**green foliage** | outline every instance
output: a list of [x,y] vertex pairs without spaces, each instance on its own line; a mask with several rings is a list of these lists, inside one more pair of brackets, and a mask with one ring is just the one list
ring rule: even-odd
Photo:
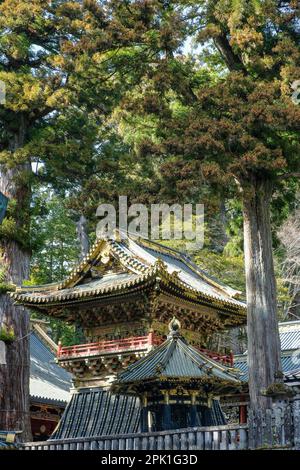
[[[235,240],[230,239],[223,252],[212,251],[210,247],[206,245],[203,249],[197,251],[192,254],[193,261],[202,269],[206,272],[225,284],[241,292],[241,296],[245,301],[246,297],[245,285],[246,287],[245,275],[244,256],[240,248],[240,242],[235,246]],[[275,259],[275,267],[277,283],[278,307],[278,320],[283,321],[284,307],[286,302],[291,300],[289,294],[288,289],[282,278],[280,259],[276,254]],[[182,240],[175,240],[169,241],[165,240],[161,243],[171,248],[183,252],[185,251],[185,242]],[[229,245],[237,254],[228,251],[227,246]]]
[[[31,279],[24,284],[29,285],[44,284],[62,280],[69,272],[74,264],[78,262],[79,248],[79,243],[77,237],[75,223],[65,205],[65,200],[61,197],[54,195],[50,189],[37,191],[34,197],[34,207],[33,211],[35,215],[32,222],[31,235],[34,250],[31,262]],[[78,328],[72,325],[68,325],[62,321],[50,319],[50,327],[52,331],[52,335],[55,342],[61,341],[65,345],[71,345],[82,341]],[[32,318],[44,318],[39,315],[32,313]]]
[[[206,228],[205,248],[194,256],[199,265],[232,286],[244,291],[242,215],[239,188],[248,189],[256,177],[274,180],[272,219],[274,231],[291,209],[298,182],[279,179],[286,173],[299,171],[299,108],[290,101],[290,83],[300,77],[299,37],[293,15],[297,8],[291,3],[289,12],[277,2],[224,0],[160,2],[149,0],[126,2],[119,0],[100,2],[92,0],[85,2],[57,0],[51,2],[15,0],[4,0],[0,6],[0,79],[6,83],[7,101],[0,109],[0,162],[4,170],[19,169],[13,180],[16,197],[11,198],[6,217],[0,228],[0,239],[14,239],[25,249],[33,249],[31,284],[52,282],[63,278],[78,257],[74,219],[82,212],[88,217],[92,233],[96,207],[101,202],[115,202],[119,194],[128,194],[130,202],[200,202],[205,204]],[[60,334],[70,343],[76,332],[52,325],[58,338]],[[185,53],[186,38],[194,42],[196,53]],[[30,163],[30,169],[20,171],[21,166]],[[282,284],[282,299],[287,295]],[[31,163],[36,170],[32,176]]]
[[14,291],[15,290],[15,286],[13,284],[6,282],[7,272],[7,267],[4,262],[3,259],[0,259],[0,295],[10,291]]
[[213,253],[208,250],[202,250],[195,256],[195,260],[198,266],[228,285],[244,293],[245,293],[245,283],[244,264],[243,255],[235,256],[229,256],[224,253],[222,254]]
[[58,281],[63,279],[68,273],[76,261],[78,261],[79,251],[75,222],[72,219],[65,205],[65,200],[53,194],[51,190],[43,190],[34,195],[34,208],[35,216],[33,219],[31,229],[31,237],[34,248],[32,262],[30,284],[40,284]]
[[15,339],[15,335],[13,327],[9,328],[4,325],[5,326],[0,327],[0,341],[4,341],[6,343],[10,343],[14,341]]
[[15,291],[15,285],[11,284],[12,283],[0,282],[0,295],[3,294],[8,293],[6,292],[11,292]]

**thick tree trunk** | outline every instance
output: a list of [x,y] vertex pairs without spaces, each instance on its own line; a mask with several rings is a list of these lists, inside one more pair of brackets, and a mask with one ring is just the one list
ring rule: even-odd
[[[29,343],[29,314],[25,308],[14,305],[12,300],[8,294],[1,294],[0,299],[0,325],[13,329],[14,333],[14,340],[6,344],[6,365],[0,365],[0,429],[7,430],[23,430],[20,440],[31,440],[31,431],[29,409],[29,386],[30,366]],[[30,193],[30,187],[24,180],[24,173],[32,172],[30,163],[16,166],[12,169],[1,168],[0,179],[0,190],[10,198],[15,201],[18,212],[15,217],[17,227],[23,227],[24,208],[28,208]],[[24,279],[28,279],[29,275],[30,253],[13,239],[2,239],[0,243],[1,251],[1,263],[6,272],[6,282],[20,285]],[[21,118],[20,127],[17,133],[12,136],[10,146],[12,152],[24,145],[25,133],[25,127]]]
[[272,405],[271,399],[263,396],[261,392],[277,381],[278,374],[281,370],[280,345],[277,318],[277,306],[276,283],[273,264],[272,239],[270,220],[270,203],[272,191],[270,183],[264,180],[258,181],[256,180],[253,185],[253,192],[244,196],[244,246],[248,312],[247,317],[249,382],[250,402],[252,410],[265,409]]
[[[30,368],[29,345],[29,315],[25,308],[14,306],[12,300],[7,294],[0,295],[0,324],[13,329],[15,337],[13,342],[6,344],[6,365],[0,365],[0,429],[5,430],[23,430],[23,434],[19,437],[23,440],[30,440],[31,436],[31,432],[29,410],[29,380]],[[1,246],[5,253],[5,260],[10,266],[14,274],[12,279],[16,282],[16,273],[20,280],[28,277],[29,269],[29,256],[25,256],[16,243],[14,241]]]

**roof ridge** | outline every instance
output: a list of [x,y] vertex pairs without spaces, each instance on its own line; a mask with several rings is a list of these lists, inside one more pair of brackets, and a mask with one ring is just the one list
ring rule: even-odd
[[165,341],[152,349],[148,352],[148,354],[142,357],[137,361],[131,364],[123,371],[118,374],[118,376],[122,376],[125,372],[133,370],[136,366],[137,363],[142,364],[143,364],[149,360],[152,356],[156,354],[165,347],[165,345],[168,340]]
[[127,253],[125,253],[120,244],[114,240],[108,240],[107,242],[111,248],[114,253],[118,256],[120,260],[126,261],[131,268],[136,270],[140,272],[144,272],[150,267],[143,263],[137,259]]
[[92,246],[88,252],[80,262],[73,267],[75,268],[72,269],[67,277],[57,284],[59,290],[68,287],[68,284],[76,278],[77,274],[81,273],[90,263],[89,264],[90,259],[96,256],[96,260],[98,259],[97,256],[100,246],[107,240],[103,239],[97,239]]
[[[172,257],[183,262],[188,267],[201,278],[224,293],[228,295],[234,299],[234,296],[242,294],[242,292],[227,285],[218,279],[199,267],[189,256],[184,253],[174,249],[170,248],[148,239],[143,239],[139,238],[137,242],[140,245],[145,248],[149,248],[158,253],[162,253]],[[151,245],[155,245],[156,249],[151,247]],[[233,294],[229,295],[231,291]]]
[[177,338],[175,339],[174,337],[170,337],[163,343],[166,344],[168,340],[169,341],[169,345],[168,345],[164,356],[162,361],[163,365],[164,370],[165,369],[170,359],[173,355],[175,351],[176,347]]
[[[176,333],[171,332],[166,341],[154,349],[144,357],[128,367],[116,377],[113,387],[117,388],[127,383],[132,383],[141,384],[145,381],[160,380],[164,380],[168,377],[170,380],[178,378],[190,377],[196,380],[210,379],[211,374],[217,380],[222,380],[234,382],[238,386],[241,382],[236,372],[222,364],[222,366],[214,361],[209,360],[206,355],[199,352],[193,347],[187,343],[183,337]],[[180,365],[183,360],[184,366],[184,371],[183,373]]]
[[42,342],[42,343],[46,343],[46,346],[55,354],[57,353],[58,347],[58,346],[42,328],[37,324],[32,324],[32,330],[37,333]]
[[73,290],[73,292],[65,293],[61,290],[56,290],[51,292],[46,295],[38,297],[34,295],[30,295],[30,292],[25,292],[19,291],[10,293],[10,296],[18,301],[27,301],[39,304],[44,304],[50,297],[54,301],[77,299],[84,297],[90,297],[94,295],[104,294],[113,292],[117,292],[119,288],[128,288],[134,286],[140,282],[150,280],[152,276],[161,275],[162,279],[165,278],[166,282],[173,282],[178,287],[184,290],[186,293],[191,295],[194,301],[209,300],[213,301],[218,304],[228,304],[236,307],[237,308],[243,307],[245,310],[246,306],[242,302],[231,298],[225,300],[218,296],[202,292],[191,286],[179,278],[177,271],[169,273],[166,265],[159,257],[154,265],[149,266],[144,272],[134,272],[130,274],[137,276],[133,279],[120,281],[119,285],[107,286],[103,286],[99,288],[95,288],[89,291],[82,289]]
[[190,350],[191,350],[199,356],[200,356],[202,360],[203,360],[208,364],[212,364],[214,368],[215,367],[221,370],[221,371],[230,375],[234,375],[234,373],[232,371],[233,367],[229,367],[211,358],[197,349],[192,345],[188,345]]

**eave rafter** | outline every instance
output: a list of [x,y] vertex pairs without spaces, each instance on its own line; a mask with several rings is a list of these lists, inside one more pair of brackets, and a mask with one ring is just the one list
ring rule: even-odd
[[68,309],[84,303],[88,305],[92,302],[105,302],[105,300],[111,302],[113,298],[120,300],[126,296],[131,296],[149,289],[161,293],[165,293],[169,298],[169,302],[173,302],[177,298],[181,306],[186,305],[187,308],[195,312],[203,313],[205,306],[209,309],[211,314],[216,311],[225,317],[236,317],[236,323],[240,324],[245,322],[245,307],[235,301],[220,300],[208,294],[200,293],[195,289],[188,286],[179,279],[177,272],[169,273],[161,260],[158,260],[155,265],[148,269],[146,273],[135,276],[133,279],[120,282],[115,285],[89,291],[76,291],[64,293],[63,291],[55,291],[48,295],[39,295],[29,292],[24,293],[18,291],[12,294],[16,302],[34,308],[47,311],[51,316],[60,310],[59,316],[64,317],[63,309]]

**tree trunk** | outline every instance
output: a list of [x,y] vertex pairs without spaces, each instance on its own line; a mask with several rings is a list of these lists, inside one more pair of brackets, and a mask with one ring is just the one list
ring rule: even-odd
[[[14,330],[14,340],[6,344],[6,365],[0,365],[0,430],[19,430],[23,431],[20,439],[25,441],[31,439],[31,430],[29,410],[29,387],[30,365],[29,342],[29,315],[26,309],[19,306],[15,306],[9,294],[1,294],[0,299],[0,325]],[[17,228],[24,227],[24,208],[28,208],[30,195],[30,186],[24,179],[24,172],[31,173],[31,163],[26,163],[10,169],[1,167],[0,180],[0,190],[10,198],[14,200],[18,209],[15,219]],[[29,252],[15,240],[3,238],[0,242],[1,254],[1,263],[6,272],[6,282],[20,285],[29,275],[30,256]],[[21,117],[19,130],[11,137],[10,150],[13,152],[24,145],[25,135],[25,126]],[[28,212],[26,218],[28,224]]]
[[272,192],[271,184],[264,180],[255,180],[251,194],[244,194],[244,244],[247,299],[248,362],[249,372],[249,382],[250,402],[252,410],[265,409],[272,405],[272,400],[262,395],[262,391],[278,380],[278,374],[281,370],[280,346],[277,315],[277,306],[276,283],[273,262],[271,224],[270,226],[270,203]]
[[[22,430],[21,440],[31,440],[31,431],[29,411],[29,383],[30,367],[29,344],[29,316],[27,310],[22,307],[13,305],[13,302],[7,293],[0,296],[0,324],[13,329],[15,338],[13,342],[6,344],[6,365],[0,365],[0,429],[5,430]],[[2,249],[5,253],[5,260],[9,265],[14,273],[13,279],[16,283],[16,273],[22,279],[28,277],[29,269],[29,255],[26,256],[14,241],[12,241],[6,244],[2,244]]]

